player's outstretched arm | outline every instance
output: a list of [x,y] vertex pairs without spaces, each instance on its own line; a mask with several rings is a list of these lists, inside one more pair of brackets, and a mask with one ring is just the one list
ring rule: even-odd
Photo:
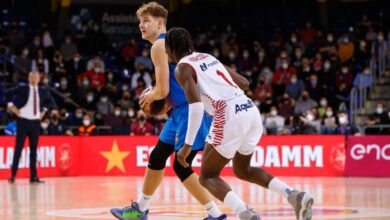
[[239,74],[231,68],[225,65],[224,65],[226,69],[229,73],[233,80],[240,88],[240,89],[245,90],[243,91],[249,90],[249,81],[244,77]]
[[180,164],[185,167],[188,167],[189,165],[186,161],[187,156],[190,154],[192,146],[195,140],[196,135],[201,125],[203,119],[204,109],[195,80],[194,75],[196,74],[188,64],[182,63],[176,67],[175,76],[180,85],[182,86],[189,104],[189,109],[187,129],[185,143],[176,155]]

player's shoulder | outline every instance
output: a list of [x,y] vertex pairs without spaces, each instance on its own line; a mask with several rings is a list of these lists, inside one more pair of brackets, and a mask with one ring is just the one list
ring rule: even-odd
[[165,39],[160,39],[156,40],[153,44],[151,48],[151,50],[164,50],[165,52]]
[[151,56],[153,57],[157,56],[166,55],[165,50],[165,40],[156,40],[158,41],[154,42],[151,48]]

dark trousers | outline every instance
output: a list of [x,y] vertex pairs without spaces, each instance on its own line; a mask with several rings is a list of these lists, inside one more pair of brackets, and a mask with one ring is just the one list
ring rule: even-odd
[[37,177],[36,163],[37,157],[37,149],[38,141],[40,133],[40,120],[30,120],[19,118],[17,121],[17,126],[16,143],[14,155],[12,165],[12,176],[16,176],[21,155],[26,137],[29,137],[30,153],[29,157],[30,159],[30,177],[32,178]]

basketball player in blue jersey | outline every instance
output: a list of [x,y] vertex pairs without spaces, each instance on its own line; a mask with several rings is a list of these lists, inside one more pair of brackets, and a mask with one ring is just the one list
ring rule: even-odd
[[[148,208],[153,195],[163,179],[166,161],[175,151],[177,152],[184,144],[187,130],[188,116],[188,104],[183,90],[176,80],[174,74],[175,65],[168,65],[168,57],[165,51],[165,42],[166,24],[168,12],[164,7],[155,2],[151,2],[140,7],[137,11],[137,15],[140,21],[139,27],[142,34],[142,38],[152,43],[151,52],[151,58],[155,68],[156,84],[154,89],[144,95],[140,99],[140,103],[141,107],[148,105],[155,100],[167,99],[172,109],[172,112],[161,133],[157,144],[151,153],[145,175],[142,193],[139,196],[137,202],[133,202],[130,206],[121,209],[115,208],[110,211],[116,217],[123,220],[136,219],[147,220]],[[176,153],[173,167],[176,174],[186,188],[204,207],[208,214],[205,220],[226,219],[226,215],[220,211],[214,201],[210,199],[210,195],[208,191],[200,185],[198,175],[192,171],[191,166],[184,167],[178,162]],[[198,151],[203,149],[212,119],[204,114],[203,118],[199,131],[196,136],[191,152],[187,158],[188,164],[191,164]]]

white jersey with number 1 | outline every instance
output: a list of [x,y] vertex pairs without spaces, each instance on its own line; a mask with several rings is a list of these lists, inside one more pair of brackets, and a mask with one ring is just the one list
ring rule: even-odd
[[237,97],[244,95],[244,93],[235,83],[232,79],[230,75],[222,63],[211,55],[203,53],[194,52],[187,56],[182,58],[178,63],[186,63],[190,65],[193,69],[196,74],[195,78],[200,92],[201,98],[205,108],[205,110],[208,114],[213,115],[215,114],[215,105],[219,102],[231,100]]
[[194,72],[196,81],[205,110],[209,114],[214,116],[213,122],[210,129],[206,142],[214,146],[216,151],[226,158],[231,160],[237,152],[243,155],[249,155],[253,153],[262,135],[263,129],[260,113],[256,105],[244,93],[233,80],[223,64],[213,56],[208,54],[195,52],[182,58],[178,64],[184,63],[190,65]]

